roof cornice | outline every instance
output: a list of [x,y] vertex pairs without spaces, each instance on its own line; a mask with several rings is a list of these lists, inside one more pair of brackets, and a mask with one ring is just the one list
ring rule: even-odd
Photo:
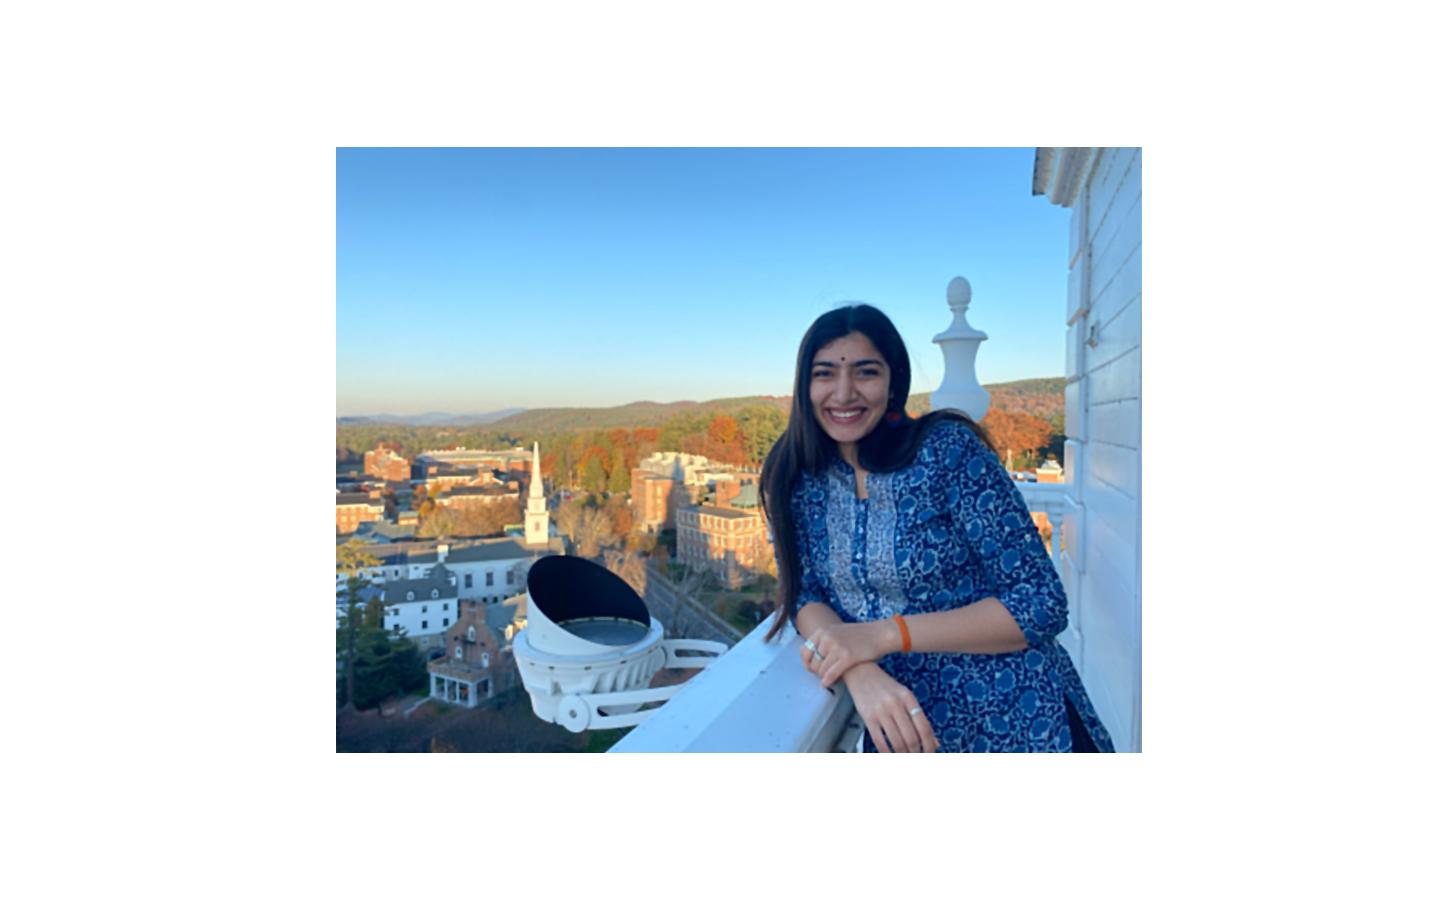
[[1082,147],[1048,148],[1037,148],[1032,179],[1032,196],[1044,195],[1054,204],[1069,208],[1075,201],[1089,176],[1093,164],[1098,155],[1098,148]]

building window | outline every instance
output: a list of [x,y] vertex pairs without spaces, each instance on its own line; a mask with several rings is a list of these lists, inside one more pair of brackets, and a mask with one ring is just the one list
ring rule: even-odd
[[486,571],[486,586],[493,586],[494,582],[494,575],[493,571]]
[[488,668],[489,664],[489,656],[488,652],[482,652],[481,657],[482,668]]
[[422,620],[422,622],[421,626],[422,630],[428,629],[428,621],[426,620]]
[[473,575],[470,573],[465,573],[465,581],[464,585],[467,589],[473,587]]
[[422,613],[427,613],[428,611],[428,606],[422,605],[421,610]]
[[438,589],[432,589],[431,594],[431,599],[439,599],[439,594]]
[[394,632],[398,634],[401,630],[401,626],[397,623],[392,626]]
[[476,632],[475,628],[472,624],[467,630],[467,639],[472,642],[474,642],[476,638]]
[[444,604],[442,604],[442,611],[448,611],[448,603]]
[[444,618],[443,620],[442,618],[442,627],[448,627],[448,622],[449,622],[448,618]]
[[407,601],[412,601],[416,598],[413,591],[407,591],[406,596]]
[[511,570],[507,570],[506,575],[506,581],[507,585],[513,585],[515,573],[513,569]]
[[457,645],[455,649],[454,656],[457,660],[463,658],[463,646]]

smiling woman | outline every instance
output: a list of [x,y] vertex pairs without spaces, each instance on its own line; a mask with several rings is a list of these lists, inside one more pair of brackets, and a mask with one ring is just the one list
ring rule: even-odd
[[843,679],[867,728],[866,747],[881,751],[1089,751],[1114,749],[1067,653],[1054,639],[1066,627],[1067,599],[1019,491],[1000,465],[984,430],[961,413],[943,409],[912,420],[903,412],[911,383],[908,354],[896,328],[880,310],[860,304],[824,314],[807,330],[799,350],[789,426],[767,458],[762,473],[762,500],[774,531],[781,607],[767,638],[775,637],[788,621],[806,638],[801,661],[827,688]]

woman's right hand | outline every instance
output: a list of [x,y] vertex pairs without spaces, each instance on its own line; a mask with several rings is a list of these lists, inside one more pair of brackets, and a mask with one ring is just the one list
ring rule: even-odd
[[912,692],[889,675],[874,662],[853,665],[842,677],[877,749],[882,752],[936,752],[939,743],[923,710],[911,715],[910,710],[920,708]]

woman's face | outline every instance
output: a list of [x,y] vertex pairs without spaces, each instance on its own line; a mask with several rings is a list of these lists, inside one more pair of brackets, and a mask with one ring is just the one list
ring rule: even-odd
[[850,459],[856,443],[872,431],[886,412],[890,386],[890,367],[867,336],[854,332],[823,346],[815,355],[810,368],[810,399],[816,416],[824,432],[839,444],[842,452]]

